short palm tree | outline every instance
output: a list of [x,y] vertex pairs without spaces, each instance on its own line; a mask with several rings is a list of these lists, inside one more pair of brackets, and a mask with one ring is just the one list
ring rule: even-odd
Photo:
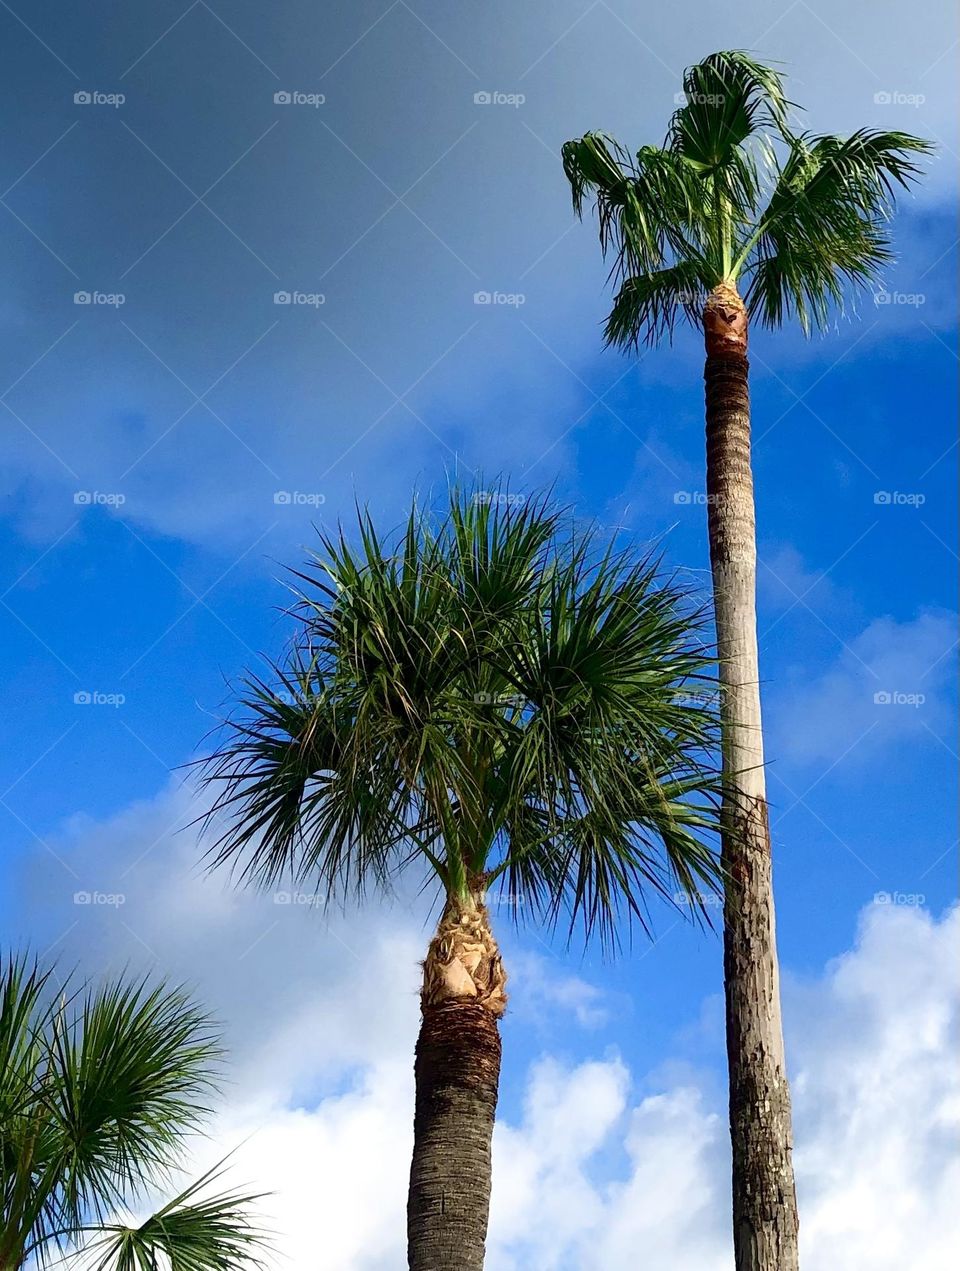
[[183,1160],[185,1135],[199,1129],[205,1114],[204,1100],[211,1093],[220,1051],[210,1020],[178,990],[121,982],[98,989],[64,986],[55,992],[52,973],[23,957],[8,957],[0,968],[0,1267],[5,1271],[74,1259],[77,1265],[103,1271],[234,1271],[258,1265],[263,1242],[249,1215],[254,1196],[209,1191],[217,1171],[198,1180],[144,1221],[131,1225],[118,1221],[117,1212],[144,1199]]
[[367,513],[360,514],[356,546],[343,534],[322,538],[319,551],[296,577],[298,627],[291,652],[267,677],[248,678],[241,711],[205,771],[217,792],[211,816],[227,819],[215,859],[238,862],[248,877],[268,886],[291,874],[335,896],[389,886],[404,869],[437,886],[442,912],[423,965],[421,1028],[416,1050],[415,1141],[408,1198],[408,1256],[413,1271],[481,1271],[491,1186],[491,1141],[498,1090],[506,976],[488,915],[487,896],[494,889],[516,917],[568,918],[612,941],[620,915],[643,918],[647,890],[701,900],[716,878],[709,833],[715,824],[717,775],[709,763],[716,721],[702,683],[710,668],[681,587],[659,576],[655,562],[604,549],[541,499],[525,503],[498,489],[487,494],[453,493],[441,518],[414,510],[396,539],[382,540]]
[[751,318],[773,329],[794,316],[805,330],[824,323],[850,287],[871,283],[892,257],[886,223],[897,187],[907,188],[919,174],[914,158],[930,150],[926,142],[904,133],[862,129],[848,138],[791,132],[781,76],[742,52],[718,52],[688,70],[683,80],[685,102],[674,112],[663,146],[644,146],[633,156],[603,133],[589,133],[563,146],[563,161],[578,216],[587,195],[596,200],[601,246],[612,254],[616,295],[606,326],[606,342],[626,348],[672,336],[678,316],[703,329],[705,346],[708,526],[721,680],[721,729],[726,788],[722,843],[725,881],[724,944],[734,1183],[734,1234],[737,1271],[794,1271],[797,1265],[797,1215],[791,1155],[791,1116],[782,1040],[760,706],[755,604],[756,541],[750,450],[747,338]]

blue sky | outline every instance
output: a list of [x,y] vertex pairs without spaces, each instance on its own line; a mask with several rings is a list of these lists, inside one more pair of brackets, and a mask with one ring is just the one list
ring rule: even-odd
[[[436,491],[451,474],[504,473],[520,491],[554,484],[580,515],[662,547],[666,560],[706,586],[700,344],[693,331],[636,359],[599,348],[607,295],[593,224],[575,223],[558,156],[562,140],[600,126],[634,147],[661,138],[684,65],[719,47],[746,47],[782,64],[813,129],[897,126],[939,141],[921,190],[903,202],[894,227],[900,258],[877,295],[869,293],[823,337],[755,331],[750,347],[760,548],[760,624],[781,956],[787,978],[802,986],[848,949],[876,893],[915,898],[935,922],[955,898],[954,746],[956,313],[955,92],[948,72],[956,25],[943,4],[907,25],[898,4],[850,3],[839,13],[804,3],[729,7],[685,0],[665,12],[626,2],[453,5],[379,0],[347,6],[243,3],[68,6],[41,0],[29,9],[2,4],[6,138],[0,169],[0,233],[7,277],[0,313],[4,592],[0,620],[8,724],[2,743],[3,920],[11,938],[58,951],[91,972],[126,961],[186,973],[226,1014],[243,1012],[236,988],[207,971],[182,931],[146,940],[152,887],[199,854],[189,833],[165,834],[180,812],[169,774],[192,755],[226,697],[225,681],[284,640],[282,568],[359,498],[392,525],[416,487]],[[546,1055],[577,1065],[616,1052],[635,1074],[694,1069],[712,1099],[722,1078],[719,943],[660,911],[656,941],[609,965],[529,931],[503,936],[519,971],[505,1032],[504,1110],[519,1117],[531,1063]],[[267,898],[243,995],[266,1001],[291,949]],[[347,1043],[338,1057],[295,1079],[312,1098],[357,1076]],[[292,914],[299,952],[314,942],[323,981],[328,929],[316,914]],[[125,908],[75,907],[77,889],[131,893]],[[246,1016],[229,1020],[239,1052],[249,1052]],[[77,692],[123,697],[122,704],[75,704]],[[323,104],[275,103],[274,94],[324,95]],[[477,291],[516,296],[520,303],[475,304]],[[537,1011],[535,984],[559,1010]],[[124,299],[75,304],[75,293]],[[474,103],[477,92],[524,99]],[[276,305],[278,291],[315,299]],[[149,873],[132,863],[148,847]],[[74,101],[76,93],[126,99]]]

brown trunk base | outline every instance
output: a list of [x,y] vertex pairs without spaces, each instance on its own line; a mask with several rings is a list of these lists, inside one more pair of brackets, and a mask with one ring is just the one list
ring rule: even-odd
[[736,1271],[798,1271],[798,1217],[792,1158],[791,1100],[780,1039],[778,979],[770,947],[773,924],[772,880],[766,803],[761,800],[751,804],[740,800],[731,827],[724,832],[723,860],[727,875],[724,916],[724,961],[728,1060],[730,1077],[729,1112],[734,1179],[733,1224]]
[[491,1146],[499,1082],[501,1043],[496,1017],[481,1005],[460,999],[441,1006],[425,1008],[416,1051],[416,1104],[414,1130],[415,1142],[408,1203],[408,1264],[411,1271],[482,1271],[491,1189]]

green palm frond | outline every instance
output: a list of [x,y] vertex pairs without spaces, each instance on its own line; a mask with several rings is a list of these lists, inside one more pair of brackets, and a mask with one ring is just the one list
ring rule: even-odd
[[683,89],[686,102],[671,117],[665,149],[678,155],[695,168],[701,180],[713,186],[714,201],[709,215],[716,217],[726,212],[736,224],[744,224],[756,210],[761,188],[761,168],[773,164],[773,152],[769,134],[777,135],[785,131],[788,105],[779,73],[739,51],[717,53],[685,71]]
[[57,1012],[51,1034],[44,1078],[44,1103],[50,1129],[51,1164],[57,1168],[65,1211],[76,1222],[91,1205],[101,1210],[170,1168],[180,1156],[182,1136],[198,1127],[207,1112],[200,1099],[211,1090],[221,1053],[209,1018],[178,989],[120,983],[86,992],[73,1013]]
[[150,1217],[135,1227],[117,1223],[108,1223],[97,1229],[98,1236],[83,1252],[98,1255],[94,1271],[242,1271],[262,1266],[265,1234],[250,1218],[250,1209],[262,1196],[231,1191],[204,1196],[205,1189],[219,1178],[219,1167],[215,1167]]
[[796,316],[805,330],[826,323],[831,307],[841,307],[848,287],[862,287],[876,280],[881,269],[893,259],[888,224],[898,189],[908,189],[921,171],[911,156],[929,153],[930,144],[904,133],[863,130],[846,139],[830,136],[804,135],[794,138],[768,205],[742,258],[750,281],[747,296],[749,307],[769,326],[779,325],[786,316]]
[[591,133],[565,144],[562,152],[565,171],[570,182],[576,214],[582,215],[584,195],[589,191],[595,200],[603,256],[612,255],[611,277],[619,278],[658,268],[673,254],[696,255],[704,212],[702,185],[692,167],[670,152],[653,147],[642,148],[634,158],[611,139],[599,133]]
[[[183,1162],[184,1136],[200,1128],[222,1053],[209,1018],[178,989],[122,981],[95,989],[67,982],[55,993],[53,976],[25,958],[8,957],[0,969],[0,1189],[0,1266],[15,1268],[30,1260],[45,1266],[57,1251],[62,1255],[89,1234],[103,1231],[111,1213],[162,1181]],[[234,1229],[239,1240],[249,1228],[242,1214],[248,1198],[233,1197],[234,1205],[219,1214],[225,1241]],[[171,1259],[167,1262],[124,1263],[154,1267],[229,1266],[233,1264]],[[215,1207],[198,1213],[216,1217]]]
[[668,131],[668,146],[706,171],[727,163],[748,138],[770,128],[782,131],[786,128],[787,112],[790,105],[786,98],[780,73],[760,63],[741,50],[715,53],[685,71],[683,81],[684,104],[673,114]]
[[684,317],[695,326],[699,324],[706,292],[698,269],[687,261],[650,274],[640,274],[626,278],[618,291],[605,327],[605,343],[621,347],[637,346],[641,340],[649,344],[657,343],[665,334],[671,338],[678,318]]
[[678,687],[711,671],[701,634],[682,593],[660,577],[656,565],[607,550],[544,499],[522,500],[500,487],[480,494],[454,491],[439,518],[414,509],[402,531],[385,541],[361,512],[354,546],[343,533],[322,539],[320,552],[297,575],[296,638],[273,683],[248,688],[220,747],[202,766],[215,793],[210,818],[220,826],[215,859],[234,862],[257,882],[275,881],[286,871],[332,896],[390,886],[397,873],[419,859],[449,896],[463,896],[512,871],[530,895],[530,912],[564,909],[609,939],[618,907],[640,913],[643,888],[691,887],[716,873],[709,838],[714,822],[713,712],[678,695]]
[[[618,289],[606,326],[607,341],[625,348],[671,336],[680,311],[697,324],[707,294],[720,283],[746,278],[749,309],[770,327],[795,316],[806,330],[826,322],[832,308],[842,307],[846,294],[876,281],[881,268],[892,259],[887,224],[898,192],[910,188],[921,174],[919,159],[932,151],[929,143],[905,133],[862,129],[847,138],[792,133],[786,118],[790,107],[780,74],[741,51],[715,53],[684,73],[684,103],[672,115],[663,147],[644,146],[633,161],[619,142],[595,132],[563,145],[563,161],[578,216],[589,193],[595,200],[603,256],[613,253],[611,277]],[[691,298],[678,306],[675,294]]]

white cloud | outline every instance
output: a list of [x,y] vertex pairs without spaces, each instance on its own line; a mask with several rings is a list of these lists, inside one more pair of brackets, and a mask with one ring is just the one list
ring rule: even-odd
[[[960,1074],[955,1063],[958,911],[936,921],[923,910],[873,907],[865,913],[857,945],[812,982],[788,985],[787,1012],[793,1059],[797,1153],[804,1266],[811,1271],[947,1271],[958,1234],[953,1200],[960,1177],[955,1145],[960,1115]],[[676,1271],[728,1271],[732,1266],[727,1214],[728,1154],[725,1117],[689,1082],[637,1098],[631,1073],[616,1054],[570,1066],[545,1057],[530,1068],[520,1123],[499,1122],[495,1139],[495,1176],[488,1258],[488,1271],[619,1271],[643,1263]],[[323,1101],[313,1111],[277,1109],[241,1155],[240,1166],[255,1170],[257,1181],[278,1190],[276,1205],[291,1265],[362,1271],[400,1265],[403,1246],[403,1206],[410,1137],[411,1084],[406,1056],[372,1066],[353,1090]],[[235,1134],[250,1127],[241,1118],[230,1126]]]
[[[235,1077],[203,1164],[241,1143],[232,1169],[236,1179],[273,1193],[263,1204],[285,1266],[340,1271],[390,1271],[403,1263],[405,1193],[412,1131],[412,1052],[416,1026],[416,962],[424,947],[423,913],[401,903],[324,923],[315,912],[229,891],[220,880],[197,877],[194,839],[168,833],[189,811],[189,792],[175,787],[103,824],[79,823],[50,846],[91,886],[125,894],[125,905],[108,912],[71,904],[77,882],[63,871],[63,894],[50,884],[63,868],[52,859],[25,882],[24,921],[38,908],[60,928],[62,949],[87,970],[141,958],[186,978],[230,1023]],[[785,982],[785,1006],[794,1090],[797,1169],[805,1271],[945,1271],[957,1235],[954,1200],[960,1177],[955,1145],[960,1115],[960,1073],[956,1061],[959,910],[936,920],[923,909],[873,905],[864,913],[856,945],[812,980]],[[650,1072],[632,1071],[609,1049],[577,1064],[543,1052],[522,1077],[524,1094],[519,1115],[502,1114],[495,1136],[495,1174],[488,1271],[616,1271],[644,1263],[677,1271],[730,1271],[727,1123],[712,1080],[663,1061]],[[537,954],[515,959],[516,979],[533,978],[513,999],[517,1012],[540,990],[549,1009],[586,1026],[612,999],[583,980],[565,978]],[[517,1081],[508,1049],[505,1072]]]
[[945,729],[949,720],[950,655],[956,641],[956,616],[939,610],[924,610],[913,620],[899,622],[889,616],[875,620],[844,646],[833,667],[815,679],[798,666],[782,689],[772,695],[769,713],[771,732],[768,755],[801,763],[842,761],[844,766],[871,758],[880,747],[899,740],[936,744],[931,736]]

